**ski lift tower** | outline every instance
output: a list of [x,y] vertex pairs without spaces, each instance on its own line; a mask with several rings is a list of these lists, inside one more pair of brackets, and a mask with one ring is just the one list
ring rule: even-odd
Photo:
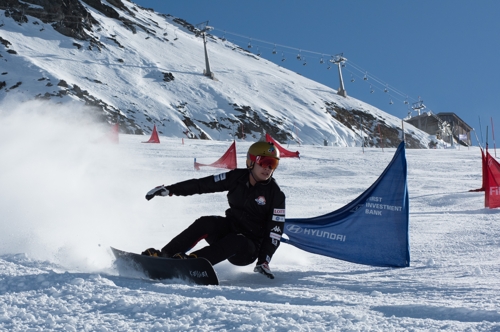
[[425,109],[427,107],[423,104],[423,100],[420,99],[420,96],[419,99],[417,102],[413,103],[411,107],[412,107],[413,110],[417,111],[418,115],[421,115],[421,110]]
[[199,30],[199,34],[201,34],[203,38],[204,46],[205,60],[206,68],[203,73],[206,76],[214,80],[215,80],[214,73],[211,71],[207,49],[206,32],[209,31],[213,30],[213,27],[207,25],[209,21],[205,21],[196,25],[196,26]]
[[341,69],[341,67],[345,66],[345,62],[348,60],[344,57],[343,56],[343,52],[332,57],[329,61],[333,63],[337,64],[338,68],[339,76],[339,80],[340,86],[338,90],[337,94],[344,97],[347,97],[347,93],[344,87],[343,79]]

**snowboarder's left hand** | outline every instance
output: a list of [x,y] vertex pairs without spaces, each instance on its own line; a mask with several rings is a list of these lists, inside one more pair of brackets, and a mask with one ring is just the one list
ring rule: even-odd
[[274,275],[270,270],[268,262],[264,262],[260,264],[258,262],[254,269],[254,272],[258,272],[271,279],[274,279]]
[[148,201],[152,199],[155,196],[172,196],[172,195],[167,188],[163,185],[162,185],[154,188],[147,193],[146,196],[145,196]]

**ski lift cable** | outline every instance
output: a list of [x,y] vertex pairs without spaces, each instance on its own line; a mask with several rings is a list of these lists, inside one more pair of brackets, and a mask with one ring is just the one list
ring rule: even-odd
[[354,64],[350,63],[348,64],[353,67],[359,71],[364,73],[364,75],[368,77],[372,81],[374,81],[379,84],[384,86],[388,87],[389,85],[375,76],[371,74],[367,73],[369,72],[365,70],[363,70]]
[[246,36],[225,30],[221,30],[217,28],[214,27],[213,30],[226,32],[224,33],[229,34],[236,36],[254,41],[271,45],[276,47],[283,48],[296,51],[310,53],[308,54],[313,54],[321,56],[325,56],[325,53],[322,53],[303,49],[289,46],[263,40]]
[[[404,97],[409,96],[408,94],[401,91],[390,85],[372,74],[368,74],[369,78],[373,81],[374,81],[390,90],[394,91],[394,92],[399,94]],[[363,69],[356,65],[353,61],[349,60],[346,64],[354,68],[360,72],[364,73],[368,73],[367,71]],[[416,100],[415,98],[411,98],[412,100]]]
[[[367,76],[365,77],[369,78],[372,83],[374,82],[382,86],[382,89],[388,89],[388,91],[391,91],[399,95],[405,99],[409,99],[408,94],[402,92],[390,85],[382,81],[373,75],[372,75],[358,67],[354,64],[354,65],[349,61],[347,64],[352,68],[356,69],[359,72],[364,76],[359,76],[347,68],[346,67],[346,71],[347,71],[359,78],[363,77],[364,78],[366,74]],[[409,98],[412,100],[417,100],[414,98]],[[379,88],[378,85],[377,88]]]
[[[294,48],[286,46],[287,50],[283,50],[280,44],[266,42],[264,43],[273,46],[268,46],[260,44],[255,42],[259,39],[251,39],[252,48],[256,48],[259,47],[261,51],[266,50],[272,53],[272,54],[276,54],[280,53],[284,54],[288,57],[293,57],[297,58],[297,55],[294,51]],[[248,45],[249,39],[239,39],[242,38],[246,38],[243,36],[238,36],[241,38],[229,38],[225,37],[227,41],[229,41],[237,45],[240,45],[244,44],[248,46],[242,48],[249,49]],[[319,54],[321,56],[306,56],[310,60],[316,60],[319,62],[321,58],[327,57],[331,56],[324,53],[319,53],[315,52],[315,54]],[[301,52],[301,58],[306,58],[302,53],[306,52],[309,53],[312,53],[301,49],[295,49]]]
[[[350,66],[362,73],[368,74],[368,71],[364,70],[366,69],[361,68],[353,62],[350,60],[346,63]],[[380,84],[390,86],[385,82],[384,82],[380,79],[372,74],[371,74],[367,76],[371,77],[373,81],[374,80],[378,82]]]
[[[272,53],[272,54],[276,54],[281,53],[280,49],[278,53],[278,48],[268,47],[264,45],[264,46],[258,43],[254,43],[255,39],[252,39],[251,46],[252,44],[252,50],[253,48],[257,49],[257,48],[263,53],[264,51],[268,51]],[[248,45],[245,47],[238,46],[245,49],[249,49],[248,44],[248,40],[244,40],[235,38],[227,38],[227,36],[225,41],[228,41],[236,45],[236,46],[244,44]],[[287,54],[290,52],[284,52]]]
[[[392,97],[393,101],[397,101],[403,103],[405,98],[408,97],[405,95],[403,96],[396,92],[397,91],[390,90],[385,94],[387,95],[391,97]],[[350,73],[355,79],[355,81],[360,80],[358,81],[363,81],[364,72],[363,75],[358,75],[360,74],[350,71],[352,70],[346,69],[346,71]],[[384,90],[382,89],[377,86],[374,87],[378,89],[382,91]],[[372,83],[372,88],[375,86]],[[398,94],[396,96],[394,93],[394,92]]]

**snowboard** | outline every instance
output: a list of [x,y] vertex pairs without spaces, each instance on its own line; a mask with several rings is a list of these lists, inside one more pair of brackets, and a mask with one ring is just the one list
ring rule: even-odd
[[203,258],[177,259],[167,258],[148,256],[127,252],[111,247],[111,249],[117,260],[122,260],[135,269],[144,272],[150,279],[182,279],[200,285],[219,285],[218,277],[210,262]]

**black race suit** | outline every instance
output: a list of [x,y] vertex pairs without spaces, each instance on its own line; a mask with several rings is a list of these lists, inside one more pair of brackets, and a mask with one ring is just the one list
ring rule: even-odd
[[197,256],[206,258],[214,265],[226,259],[233,264],[242,266],[250,264],[257,259],[259,264],[265,261],[269,262],[279,245],[285,221],[285,196],[272,176],[268,181],[259,182],[252,186],[249,181],[250,171],[246,169],[236,169],[229,172],[197,179],[188,180],[166,187],[171,194],[183,196],[228,191],[227,197],[230,208],[226,210],[225,217],[217,216],[206,216],[198,219],[166,245],[162,250],[163,254],[169,257],[179,252],[186,252],[195,246],[200,240],[205,239],[210,245],[194,252]]

